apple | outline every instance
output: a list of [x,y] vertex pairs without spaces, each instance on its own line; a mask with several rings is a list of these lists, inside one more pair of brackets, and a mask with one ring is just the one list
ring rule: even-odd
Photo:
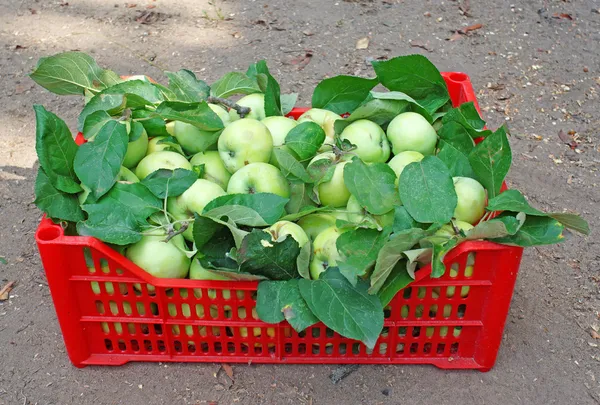
[[[258,120],[263,120],[266,116],[264,104],[264,94],[260,93],[253,93],[255,94],[246,95],[236,102],[237,105],[250,108],[250,113],[243,118],[250,118]],[[235,121],[241,118],[235,109],[231,108],[229,112],[230,121]]]
[[337,227],[333,226],[326,229],[317,235],[313,244],[313,257],[310,264],[310,275],[312,279],[317,280],[320,274],[325,271],[329,267],[334,267],[341,258],[336,246],[336,242],[341,232]]
[[280,116],[272,116],[262,119],[261,121],[269,130],[272,136],[274,146],[280,146],[285,143],[285,139],[287,135],[293,128],[297,126],[297,122],[294,120],[286,117]]
[[147,150],[146,155],[149,155],[153,153],[165,150],[169,150],[170,146],[170,145],[164,143],[162,144],[158,144],[160,141],[167,138],[166,136],[158,136],[151,139],[150,139]]
[[[135,141],[129,142],[125,156],[122,165],[128,168],[132,168],[136,166],[142,159],[146,154],[148,146],[148,136],[144,128],[139,137]],[[128,121],[125,124],[128,131],[129,132],[130,125]]]
[[392,210],[387,213],[380,215],[373,215],[373,216],[377,222],[382,228],[384,227],[393,225],[395,214],[394,210]]
[[232,174],[246,165],[252,163],[261,162],[265,163],[270,161],[273,148],[273,139],[267,127],[259,121],[251,118],[244,118],[233,122],[225,128],[218,140],[218,150],[227,170]]
[[[174,136],[186,153],[192,154],[207,150],[208,147],[216,143],[218,138],[218,132],[204,131],[191,124],[179,121],[174,121],[174,128],[173,130]],[[219,116],[225,127],[230,123],[229,115],[225,109],[218,105],[212,104],[208,104],[209,108]]]
[[159,151],[146,156],[140,161],[135,170],[136,175],[141,181],[150,174],[159,169],[166,169],[173,170],[178,168],[182,168],[188,170],[192,170],[192,166],[185,157],[176,152],[168,151]]
[[180,221],[189,220],[188,227],[182,234],[185,239],[193,242],[193,223],[194,213],[202,213],[203,209],[209,202],[218,197],[227,194],[219,185],[204,179],[198,179],[182,195],[175,197],[169,197],[167,200],[167,210],[176,220]]
[[218,184],[226,191],[231,175],[225,166],[218,151],[206,151],[204,152],[200,152],[193,156],[190,160],[191,165],[194,166],[204,164],[204,173],[203,178]]
[[405,151],[396,155],[392,158],[388,164],[396,174],[396,179],[395,184],[398,185],[399,179],[402,172],[407,165],[411,163],[421,161],[425,156],[419,152],[411,151]]
[[434,153],[437,141],[437,135],[435,130],[431,124],[420,114],[412,112],[405,112],[395,117],[388,126],[387,131],[387,137],[392,145],[394,155],[396,155],[404,151],[417,151],[424,155],[433,155]]
[[165,129],[168,134],[172,136],[175,136],[175,131],[174,129],[175,125],[175,121],[171,121],[165,124]]
[[164,242],[166,235],[165,233],[154,232],[153,235],[144,235],[141,240],[129,246],[126,250],[125,256],[130,260],[153,276],[163,278],[184,278],[188,275],[188,271],[190,266],[190,260],[184,252],[186,248],[183,236],[177,235],[167,242]]
[[336,218],[334,215],[322,213],[313,213],[305,216],[299,219],[297,223],[305,232],[313,241],[324,230],[336,225]]
[[[349,161],[344,159],[336,163],[333,176],[330,181],[323,182],[318,185],[319,200],[323,206],[330,206],[335,208],[347,206],[346,205],[351,195],[344,182],[344,167]],[[332,161],[336,160],[335,154],[332,152],[325,152],[314,157],[309,164],[309,166],[322,159],[328,159]]]
[[334,124],[336,120],[342,120],[341,116],[333,112],[324,109],[312,108],[307,111],[300,116],[297,121],[299,124],[303,122],[310,121],[314,122],[321,126],[325,133],[326,138],[322,146],[319,150],[321,152],[332,150],[330,145],[334,144],[334,139],[335,133]]
[[140,181],[136,175],[130,170],[124,166],[121,166],[120,170],[117,177],[117,181],[119,181],[131,183],[136,183]]
[[251,163],[237,171],[232,175],[227,188],[228,194],[240,193],[244,194],[265,193],[273,193],[285,198],[290,198],[290,187],[288,182],[279,170],[275,167],[267,163]]
[[[444,225],[439,229],[435,233],[435,235],[443,236],[449,238],[456,236],[456,232],[452,224],[453,223],[449,223]],[[473,228],[473,225],[467,222],[459,220],[455,220],[454,225],[460,230],[466,233],[468,231]]]
[[471,224],[477,223],[481,218],[485,212],[486,200],[486,193],[484,187],[477,181],[471,178],[465,177],[453,177],[454,186],[458,199],[456,208],[453,216],[458,220],[467,222]]
[[[214,273],[208,270],[202,266],[199,259],[205,255],[202,253],[198,253],[193,257],[189,273],[189,278],[193,280],[232,280],[227,277],[220,274]],[[225,299],[230,299],[230,290],[223,290],[223,295]],[[225,297],[225,291],[228,293],[228,297]]]
[[303,228],[296,224],[292,222],[283,220],[285,221],[279,221],[274,224],[268,228],[264,229],[264,231],[270,234],[273,241],[277,241],[285,239],[288,235],[292,237],[298,244],[301,249],[309,240],[307,235]]
[[347,220],[353,223],[358,224],[365,220],[367,216],[366,210],[362,207],[358,201],[355,196],[351,195],[349,199],[346,207],[347,213]]
[[390,146],[385,133],[381,127],[375,123],[366,119],[362,119],[351,123],[341,133],[340,138],[345,139],[356,145],[356,149],[352,151],[362,160],[366,163],[379,162],[387,162],[390,156]]

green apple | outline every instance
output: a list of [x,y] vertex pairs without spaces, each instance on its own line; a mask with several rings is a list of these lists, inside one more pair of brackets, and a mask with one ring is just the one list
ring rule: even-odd
[[351,195],[349,199],[346,207],[347,213],[347,220],[352,223],[359,224],[367,218],[367,214],[366,210],[362,207],[358,201],[355,196]]
[[346,139],[357,147],[352,151],[362,160],[366,163],[379,162],[387,162],[390,156],[390,146],[385,133],[381,127],[375,123],[366,119],[362,119],[353,122],[344,129],[339,138]]
[[[124,158],[122,165],[128,168],[132,168],[136,166],[142,159],[146,154],[148,146],[148,136],[145,130],[146,129],[142,129],[140,136],[134,141],[128,143],[127,151]],[[130,123],[129,122],[124,123],[129,132]]]
[[336,120],[340,120],[343,118],[335,113],[324,109],[312,108],[301,115],[298,119],[298,124],[308,121],[314,122],[321,126],[325,133],[326,137],[322,147],[318,150],[321,152],[331,150],[331,145],[334,144],[334,139],[335,133],[334,124]]
[[274,224],[268,228],[264,229],[264,231],[270,234],[273,241],[277,241],[285,239],[288,235],[292,237],[298,244],[301,249],[309,240],[307,235],[303,228],[296,224],[292,222],[283,220],[285,221],[279,221]]
[[175,136],[175,129],[174,131],[175,125],[175,121],[171,121],[167,123],[166,122],[165,129],[169,135],[174,136]]
[[305,232],[313,241],[324,230],[336,225],[336,218],[334,215],[322,213],[313,213],[305,216],[299,219],[297,223]]
[[218,150],[227,170],[232,174],[246,165],[257,162],[269,162],[273,148],[273,139],[267,127],[259,121],[251,118],[244,118],[233,122],[225,128],[218,140]]
[[313,244],[313,257],[310,264],[310,275],[312,279],[317,280],[320,274],[325,271],[329,267],[335,267],[338,260],[342,259],[337,249],[336,244],[337,239],[342,232],[334,226],[326,229],[317,235]]
[[131,183],[136,183],[140,181],[136,175],[130,170],[124,166],[121,166],[119,173],[117,177],[117,181],[119,181]]
[[297,122],[294,120],[286,117],[280,116],[270,116],[272,117],[267,117],[260,121],[269,129],[272,136],[274,146],[280,146],[284,144],[286,136],[293,128],[297,126]]
[[388,164],[396,174],[396,179],[395,184],[398,185],[399,179],[402,172],[407,165],[411,163],[421,161],[425,156],[419,152],[411,151],[405,151],[396,155],[392,158]]
[[285,198],[290,198],[290,187],[287,181],[280,171],[275,167],[267,163],[250,163],[237,171],[232,175],[227,188],[228,194],[239,193],[245,194],[264,193],[273,193]]
[[[444,225],[439,229],[435,233],[435,235],[443,236],[449,238],[450,238],[456,235],[456,232],[452,223],[449,223]],[[459,220],[454,220],[454,225],[460,230],[466,233],[468,231],[473,228],[473,225],[467,222]]]
[[[264,94],[260,93],[255,93],[243,97],[236,102],[237,105],[250,108],[250,113],[243,118],[250,118],[258,120],[263,120],[266,116],[264,104]],[[240,119],[239,115],[235,109],[230,109],[229,112],[230,121],[235,121]]]
[[199,152],[190,159],[190,163],[194,166],[204,164],[204,173],[203,178],[219,185],[226,191],[231,175],[225,166],[218,151],[206,151],[204,152]]
[[153,153],[169,149],[170,145],[164,143],[162,144],[158,144],[160,141],[167,138],[166,136],[158,136],[151,139],[150,139],[147,150],[146,155],[149,155]]
[[204,179],[198,179],[182,195],[175,197],[169,197],[167,200],[167,211],[177,220],[182,221],[186,220],[190,221],[187,230],[183,232],[183,236],[189,241],[193,241],[193,219],[195,213],[201,213],[206,205],[215,198],[225,195],[225,191],[217,184]]
[[471,224],[477,223],[481,218],[485,212],[486,200],[486,193],[484,187],[477,181],[471,178],[465,177],[453,177],[454,185],[458,200],[454,215],[457,220],[467,222]]
[[[346,205],[351,195],[344,182],[344,166],[350,161],[342,159],[344,160],[336,162],[333,176],[330,181],[323,182],[318,185],[319,200],[323,206],[330,206],[335,208],[347,206]],[[309,164],[309,166],[319,160],[328,159],[332,161],[336,160],[335,154],[332,152],[325,152],[314,157]]]
[[387,131],[387,137],[392,145],[394,156],[404,151],[417,151],[424,155],[433,155],[434,153],[437,141],[437,135],[435,130],[431,124],[420,114],[412,112],[405,112],[395,117],[388,126]]
[[393,225],[395,214],[394,210],[392,210],[387,213],[380,215],[373,215],[373,216],[377,222],[382,228],[384,227]]
[[[198,253],[193,257],[189,273],[189,278],[193,280],[232,280],[227,277],[220,274],[214,273],[208,270],[201,265],[199,259],[205,255],[202,253]],[[230,294],[229,290],[223,290],[228,292],[230,299]]]
[[[207,148],[216,143],[218,138],[218,132],[204,131],[191,124],[179,121],[175,121],[174,126],[174,135],[178,142],[186,153],[192,154],[207,150]],[[218,105],[212,104],[208,104],[211,110],[216,113],[223,122],[224,126],[227,126],[230,122],[229,115],[225,109]]]
[[166,278],[186,278],[190,265],[190,260],[183,251],[186,249],[184,238],[180,235],[176,235],[168,242],[164,242],[166,234],[142,235],[142,239],[128,247],[125,254],[128,259],[155,277]]
[[192,170],[192,166],[185,157],[176,152],[168,151],[160,151],[151,154],[145,157],[140,161],[135,170],[135,174],[141,181],[150,174],[159,169],[165,169],[174,170],[178,168],[182,168],[188,170]]

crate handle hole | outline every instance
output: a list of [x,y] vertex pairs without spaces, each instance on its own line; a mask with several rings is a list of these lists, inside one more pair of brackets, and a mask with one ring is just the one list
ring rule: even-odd
[[60,228],[56,226],[51,226],[53,227],[48,227],[41,229],[38,233],[38,239],[42,240],[43,241],[51,241],[57,239],[62,235],[62,231]]
[[450,80],[456,82],[461,82],[466,81],[468,80],[468,76],[466,74],[462,73],[455,72],[455,73],[450,74],[449,77]]

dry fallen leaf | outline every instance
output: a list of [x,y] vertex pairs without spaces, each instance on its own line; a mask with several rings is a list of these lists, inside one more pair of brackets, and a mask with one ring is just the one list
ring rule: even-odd
[[238,31],[235,32],[231,34],[235,39],[239,39],[242,38],[242,34],[241,36],[240,32],[236,32]]
[[356,49],[367,49],[369,45],[369,40],[367,37],[363,37],[356,42]]
[[563,19],[574,20],[574,19],[571,14],[565,13],[554,13],[553,16],[554,18]]
[[482,24],[478,23],[479,24],[474,24],[470,26],[465,27],[461,29],[457,30],[457,32],[464,34],[466,34],[472,31],[474,31],[482,28],[483,26]]
[[591,337],[595,339],[600,339],[600,334],[597,332],[593,330],[591,332]]
[[232,381],[234,380],[233,375],[233,371],[232,367],[228,364],[223,363],[221,366],[227,375]]
[[133,8],[137,7],[137,4],[133,3],[126,3],[126,8]]
[[579,146],[577,142],[573,139],[573,134],[567,134],[562,130],[560,130],[558,134],[560,140],[568,146],[573,150],[577,148]]
[[298,70],[302,70],[311,60],[313,55],[312,51],[306,51],[305,54],[292,58],[289,63],[293,65],[297,65]]
[[13,289],[16,283],[15,281],[11,281],[2,288],[0,290],[0,301],[4,301],[8,300],[10,291]]

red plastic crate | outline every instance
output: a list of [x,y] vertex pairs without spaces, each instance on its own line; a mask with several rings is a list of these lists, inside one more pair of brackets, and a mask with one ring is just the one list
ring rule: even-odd
[[[523,249],[487,242],[469,242],[461,244],[447,255],[445,260],[448,270],[442,278],[431,279],[429,266],[418,271],[415,282],[397,294],[385,311],[384,329],[374,349],[370,351],[360,342],[342,337],[320,323],[298,334],[285,321],[277,325],[266,324],[258,319],[254,312],[257,282],[203,281],[155,278],[94,237],[65,236],[62,227],[43,217],[36,233],[36,239],[69,357],[75,366],[100,365],[121,365],[131,361],[297,363],[428,364],[447,369],[476,369],[487,371],[494,365],[500,344]],[[476,100],[468,75],[461,73],[443,73],[454,105]],[[296,118],[307,109],[296,108],[289,114]]]

